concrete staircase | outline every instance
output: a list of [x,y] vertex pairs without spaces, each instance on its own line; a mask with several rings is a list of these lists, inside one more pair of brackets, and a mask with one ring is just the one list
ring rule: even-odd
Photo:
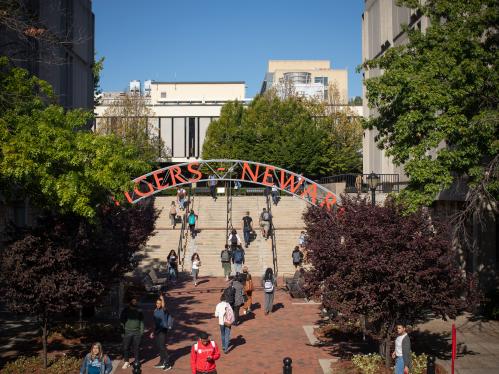
[[[190,257],[195,251],[199,254],[202,264],[200,272],[200,276],[224,276],[220,261],[220,253],[225,244],[226,222],[226,196],[219,197],[215,203],[209,196],[196,196],[192,207],[198,216],[197,228],[199,231],[195,239],[188,239],[184,271],[190,271]],[[302,215],[307,204],[299,198],[285,196],[281,198],[280,204],[272,207],[274,221],[279,275],[294,274],[294,269],[291,258],[291,253],[304,226]],[[257,237],[246,250],[246,264],[249,268],[251,273],[258,275],[262,274],[266,268],[273,266],[271,246],[271,241],[262,238],[258,224],[258,218],[262,210],[266,206],[265,197],[261,196],[235,196],[232,201],[232,216],[233,226],[243,240],[242,225],[242,218],[249,210]],[[158,197],[155,202],[157,208],[162,210],[157,225],[157,234],[148,241],[145,257],[140,266],[145,267],[158,263],[166,265],[166,257],[169,251],[177,248],[180,230],[172,230],[169,224],[168,209],[172,198]]]

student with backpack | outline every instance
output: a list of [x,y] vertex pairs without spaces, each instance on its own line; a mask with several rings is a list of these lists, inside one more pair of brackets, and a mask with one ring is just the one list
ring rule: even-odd
[[188,217],[188,223],[190,232],[193,239],[195,238],[196,232],[195,227],[198,216],[195,214],[193,210],[190,210]]
[[220,358],[220,352],[218,347],[214,341],[210,339],[207,333],[201,332],[197,341],[191,348],[191,366],[192,374],[215,374],[217,373],[215,361]]
[[295,246],[295,247],[292,253],[292,258],[293,264],[297,269],[299,265],[300,266],[303,260],[303,253],[300,251],[299,246]]
[[221,251],[221,256],[220,254],[221,259],[222,267],[224,271],[225,280],[227,281],[229,278],[231,271],[231,261],[232,255],[228,244],[226,244],[224,250]]
[[262,229],[262,236],[267,240],[269,236],[271,220],[272,218],[271,213],[265,208],[263,208],[263,210],[260,216],[260,225]]
[[235,273],[239,273],[242,271],[242,267],[245,261],[245,253],[243,248],[242,248],[239,244],[233,252],[232,261],[235,267]]
[[216,305],[215,312],[215,317],[218,317],[218,323],[220,327],[222,346],[224,353],[228,353],[231,331],[231,327],[235,320],[233,310],[230,304],[226,299],[226,291],[220,296],[220,302]]
[[235,292],[234,305],[233,309],[234,313],[234,320],[235,318],[234,325],[237,325],[236,326],[240,324],[239,313],[241,306],[243,306],[244,302],[244,287],[242,278],[242,274],[238,273],[236,273],[236,274],[233,281],[232,282],[232,286]]
[[279,192],[276,184],[274,183],[272,186],[272,192],[271,192],[273,204],[277,206],[277,205],[279,201]]
[[235,229],[232,229],[231,232],[228,237],[228,241],[231,246],[231,250],[235,250],[237,246],[241,244],[241,242],[240,238]]
[[262,286],[264,289],[264,293],[265,297],[264,306],[265,316],[272,312],[276,284],[276,280],[273,274],[273,270],[271,268],[267,268],[263,277],[262,278]]
[[251,212],[247,211],[245,216],[242,218],[243,222],[243,234],[245,243],[245,247],[248,248],[250,242],[251,236],[251,232],[253,231],[252,222],[252,218],[250,217],[250,213]]
[[92,344],[90,352],[84,357],[80,370],[80,374],[110,374],[113,369],[111,360],[108,356],[104,354],[101,343],[95,342],[97,343]]

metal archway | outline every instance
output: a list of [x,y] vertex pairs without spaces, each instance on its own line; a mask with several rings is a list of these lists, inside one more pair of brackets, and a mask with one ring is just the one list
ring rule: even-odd
[[278,189],[288,194],[299,197],[308,203],[317,206],[324,207],[330,210],[337,204],[337,195],[313,181],[300,175],[282,168],[262,163],[240,160],[214,159],[182,163],[159,169],[143,175],[133,180],[134,184],[133,190],[123,193],[128,202],[133,204],[157,193],[164,190],[198,182],[209,182],[208,176],[212,173],[217,181],[235,181],[246,182],[267,187],[275,184]]

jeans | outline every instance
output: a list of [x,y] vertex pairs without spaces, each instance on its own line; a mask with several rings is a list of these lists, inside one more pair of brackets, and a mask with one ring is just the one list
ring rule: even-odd
[[236,263],[234,264],[235,268],[235,273],[241,273],[242,271],[242,265],[244,264],[240,263]]
[[194,239],[196,235],[195,224],[189,224],[189,227],[192,239],[193,237]]
[[237,325],[239,322],[240,317],[239,319],[241,305],[237,305],[239,306],[234,306],[233,310],[234,314],[234,323]]
[[231,328],[224,325],[220,325],[220,329],[222,342],[222,348],[224,351],[224,352],[228,350],[230,339]]
[[198,277],[199,269],[192,269],[192,274],[194,282],[194,283],[198,283],[197,282]]
[[123,340],[123,347],[124,353],[123,355],[125,363],[129,361],[130,353],[130,347],[132,344],[133,348],[133,354],[136,361],[140,360],[139,359],[139,349],[140,345],[141,335],[139,332],[133,332],[131,333],[126,331]]
[[272,198],[274,205],[277,205],[279,201],[279,197],[278,192],[272,192]]
[[166,347],[166,341],[167,331],[165,330],[166,331],[162,331],[155,333],[155,341],[160,357],[160,363],[165,364],[165,365],[169,364],[169,358],[168,353]]
[[176,225],[176,214],[170,214],[171,224],[173,227],[174,229]]
[[264,310],[266,314],[272,312],[273,307],[274,293],[275,292],[265,292]]
[[169,266],[168,270],[169,280],[176,280],[177,278],[177,271],[175,267],[171,266]]
[[250,238],[251,230],[246,230],[246,228],[243,232],[244,238],[245,243],[248,244],[250,243]]
[[402,356],[397,356],[395,362],[395,374],[404,374],[404,361]]
[[216,186],[210,186],[210,193],[212,198],[215,199],[217,198],[216,193]]

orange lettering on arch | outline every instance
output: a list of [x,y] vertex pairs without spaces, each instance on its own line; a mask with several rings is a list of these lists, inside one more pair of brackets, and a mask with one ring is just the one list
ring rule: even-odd
[[328,210],[331,210],[331,207],[335,205],[337,203],[337,199],[336,195],[331,192],[328,192],[323,201],[321,202],[320,207],[324,207],[324,204]]
[[269,186],[273,186],[273,182],[269,182],[268,180],[270,176],[273,179],[272,173],[271,175],[270,171],[275,171],[275,167],[271,166],[267,166],[264,174],[262,180],[262,184]]
[[172,186],[176,185],[177,184],[177,180],[182,183],[187,183],[187,181],[180,176],[181,172],[181,170],[179,166],[172,166],[170,169],[170,174],[172,182]]
[[153,185],[149,182],[146,182],[147,187],[148,185],[149,191],[145,192],[142,191],[138,189],[138,186],[140,181],[145,179],[145,177],[143,176],[135,180],[136,184],[135,183],[134,190],[135,194],[141,197],[145,197],[150,196],[153,192],[154,194],[154,189]]
[[169,183],[163,184],[162,184],[160,179],[158,176],[164,173],[164,170],[158,170],[152,173],[155,181],[156,187],[159,190],[165,189],[165,188],[169,187]]
[[189,182],[194,183],[198,181],[202,178],[202,173],[197,169],[192,168],[195,166],[198,166],[199,164],[198,162],[194,162],[190,164],[189,163],[187,168],[189,172],[197,176],[195,178],[191,178],[190,177]]
[[299,179],[297,184],[295,185],[294,179],[294,175],[292,173],[290,176],[286,181],[284,181],[286,173],[285,170],[281,170],[280,173],[280,188],[284,190],[287,186],[289,183],[290,187],[289,191],[294,194],[303,182],[304,180],[303,178]]
[[313,204],[315,205],[317,200],[317,186],[315,183],[311,183],[303,192],[301,195],[302,198],[305,198],[306,195],[310,196]]
[[255,170],[254,174],[251,168],[247,162],[244,162],[243,165],[241,180],[245,180],[245,176],[247,171],[251,179],[255,182],[257,182],[258,176],[259,166],[257,163],[256,168],[256,172]]
[[126,198],[130,204],[133,204],[133,200],[130,196],[128,192],[124,192],[124,194]]

